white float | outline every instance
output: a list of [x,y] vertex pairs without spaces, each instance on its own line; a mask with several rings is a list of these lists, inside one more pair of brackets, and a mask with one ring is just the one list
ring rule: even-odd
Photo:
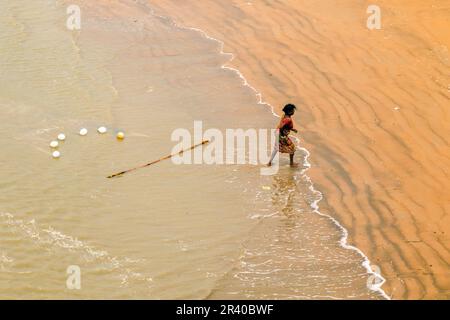
[[60,153],[59,151],[54,151],[52,154],[53,158],[59,158],[61,154]]
[[89,131],[85,128],[82,128],[79,133],[81,136],[85,136],[88,132]]
[[58,135],[57,139],[61,141],[64,141],[66,138],[65,134],[62,133]]
[[107,132],[107,128],[102,126],[103,127],[100,127],[97,129],[100,134],[103,134]]
[[59,145],[58,141],[51,141],[50,143],[50,147],[53,148],[57,148]]

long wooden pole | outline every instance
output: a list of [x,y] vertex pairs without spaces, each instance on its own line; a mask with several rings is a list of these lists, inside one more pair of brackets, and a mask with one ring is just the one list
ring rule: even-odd
[[205,140],[198,144],[192,146],[188,149],[182,150],[180,152],[163,157],[159,159],[143,165],[127,170],[117,173],[111,175],[106,178],[113,178],[138,169],[146,167],[170,158],[176,155],[178,155],[196,148],[196,147],[209,143],[209,140]]

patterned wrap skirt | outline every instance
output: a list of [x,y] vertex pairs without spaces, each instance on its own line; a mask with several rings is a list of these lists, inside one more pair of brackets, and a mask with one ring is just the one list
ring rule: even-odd
[[280,153],[284,153],[293,154],[295,153],[296,149],[295,145],[290,138],[286,135],[285,136],[280,134],[279,139],[279,144],[278,149]]

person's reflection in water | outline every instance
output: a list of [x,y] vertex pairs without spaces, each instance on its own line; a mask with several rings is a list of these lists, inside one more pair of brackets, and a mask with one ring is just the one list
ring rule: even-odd
[[[280,171],[277,175],[273,176],[272,185],[272,190],[273,190],[271,198],[274,212],[278,212],[280,220],[280,224],[276,228],[280,233],[279,237],[284,239],[284,241],[289,241],[287,231],[294,231],[298,226],[299,215],[303,210],[304,199],[302,199],[301,182],[300,171],[289,168],[289,169]],[[293,234],[293,238],[297,238],[297,234]]]

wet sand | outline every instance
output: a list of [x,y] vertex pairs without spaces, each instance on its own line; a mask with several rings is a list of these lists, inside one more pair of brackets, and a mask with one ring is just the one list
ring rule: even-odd
[[263,99],[278,108],[287,102],[296,103],[299,108],[296,118],[304,146],[311,151],[312,168],[309,172],[318,190],[324,193],[321,209],[339,220],[349,231],[349,242],[362,250],[380,270],[387,281],[382,287],[393,299],[450,299],[449,236],[450,187],[449,183],[450,157],[449,150],[450,124],[450,27],[450,4],[445,1],[377,1],[382,11],[382,29],[369,31],[366,27],[368,1],[337,1],[287,0],[274,2],[260,1],[197,1],[151,0],[150,4],[156,8],[159,14],[172,17],[180,25],[203,29],[210,36],[224,41],[224,51],[236,55],[229,65],[239,69],[253,87],[262,93]]

